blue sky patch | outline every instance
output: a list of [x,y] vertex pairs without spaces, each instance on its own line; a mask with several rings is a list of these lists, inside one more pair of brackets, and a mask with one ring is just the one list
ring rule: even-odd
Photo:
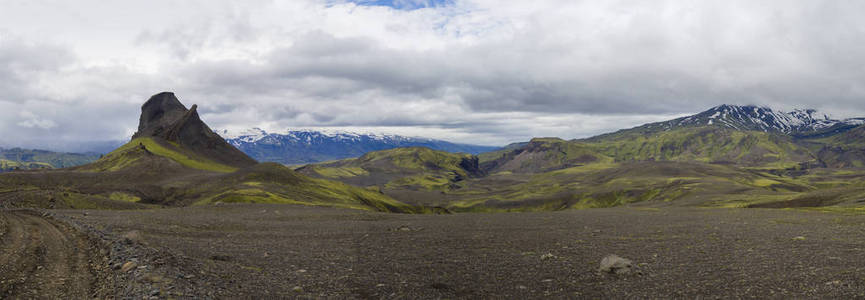
[[385,6],[400,10],[413,10],[432,7],[440,7],[452,4],[454,0],[350,0],[346,1],[349,2],[364,6]]

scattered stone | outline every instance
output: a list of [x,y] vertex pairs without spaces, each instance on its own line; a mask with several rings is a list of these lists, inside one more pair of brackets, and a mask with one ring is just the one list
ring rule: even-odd
[[529,289],[525,286],[523,285],[522,285],[518,285],[517,288],[521,290]]
[[542,260],[546,260],[555,259],[556,257],[556,256],[550,253],[545,254],[541,255],[540,259]]
[[125,273],[137,267],[137,263],[130,261],[125,263],[121,266],[120,271],[123,273]]
[[141,239],[141,234],[138,230],[134,230],[126,233],[122,235],[124,245],[125,244],[130,245],[135,243],[139,243]]
[[300,269],[295,272],[300,273],[305,273],[308,271],[304,269]]
[[798,237],[794,237],[793,240],[796,241],[803,241],[807,239],[803,236],[796,236]]
[[386,286],[385,284],[379,283],[381,284],[377,284],[376,287],[380,287],[378,288]]
[[292,291],[296,292],[297,293],[301,293],[303,292],[303,288],[299,286],[294,286],[296,287],[293,287]]
[[604,257],[600,263],[599,272],[613,274],[622,275],[626,274],[631,273],[634,267],[632,261],[628,259],[623,258],[616,255],[609,255]]

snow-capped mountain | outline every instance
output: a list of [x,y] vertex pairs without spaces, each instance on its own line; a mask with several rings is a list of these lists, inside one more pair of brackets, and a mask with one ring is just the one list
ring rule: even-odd
[[496,147],[460,144],[432,139],[370,133],[364,133],[330,130],[290,130],[279,133],[269,133],[259,128],[253,128],[240,131],[220,130],[216,131],[229,143],[259,161],[268,161],[286,164],[301,164],[356,157],[360,156],[368,152],[395,148],[420,146],[442,151],[453,152],[461,152],[475,154],[499,149]]
[[797,109],[790,112],[776,111],[767,107],[728,105],[721,105],[695,115],[658,123],[649,124],[645,127],[652,129],[669,129],[677,127],[684,127],[714,125],[727,127],[739,130],[749,130],[798,135],[843,128],[851,128],[865,123],[865,118],[857,118],[838,120],[824,114],[820,114],[814,109]]

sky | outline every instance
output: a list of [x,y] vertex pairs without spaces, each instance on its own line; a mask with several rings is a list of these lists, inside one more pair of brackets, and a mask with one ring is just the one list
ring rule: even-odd
[[187,107],[197,103],[203,120],[213,128],[236,130],[257,127],[270,131],[305,128],[328,128],[420,136],[472,144],[503,145],[542,136],[580,138],[699,112],[721,104],[755,104],[781,109],[814,108],[840,118],[865,115],[865,1],[664,1],[629,1],[355,0],[230,1],[208,0],[94,1],[0,0],[0,145],[78,151],[81,144],[128,139],[136,130],[141,104],[158,91],[173,91]]

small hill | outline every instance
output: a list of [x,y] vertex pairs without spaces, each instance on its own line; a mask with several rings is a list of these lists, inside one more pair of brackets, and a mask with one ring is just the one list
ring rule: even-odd
[[[479,169],[477,157],[466,154],[456,154],[419,147],[410,147],[371,152],[357,158],[306,166],[298,169],[301,173],[326,178],[332,178],[359,185],[392,185],[411,186],[415,185],[419,188],[442,189],[448,188],[451,184],[469,178],[482,176],[483,172]],[[399,178],[398,182],[392,181]]]
[[410,147],[371,152],[357,158],[305,166],[298,169],[298,172],[312,176],[337,180],[354,185],[372,188],[407,203],[425,206],[434,206],[442,192],[460,189],[462,183],[471,178],[478,178],[484,176],[485,172],[480,169],[477,157],[469,154],[456,154],[419,147]]
[[592,147],[584,143],[570,142],[556,138],[535,138],[528,143],[512,149],[494,152],[498,157],[487,154],[486,160],[481,164],[481,168],[491,173],[503,172],[524,173],[539,173],[595,163],[609,163],[614,161],[611,157],[601,154]]

